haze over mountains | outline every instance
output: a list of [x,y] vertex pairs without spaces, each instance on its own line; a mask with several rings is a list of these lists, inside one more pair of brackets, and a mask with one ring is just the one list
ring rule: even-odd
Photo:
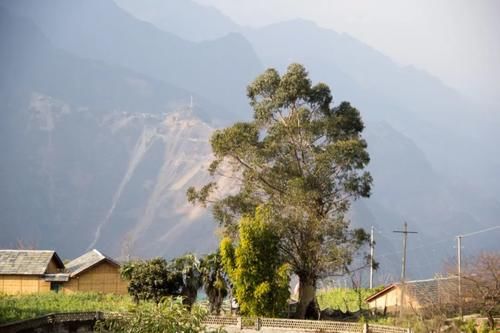
[[[372,159],[370,169],[375,179],[373,197],[354,204],[353,224],[376,227],[382,272],[398,276],[400,239],[390,232],[400,228],[405,219],[419,234],[410,241],[409,276],[427,277],[440,268],[442,260],[454,253],[454,235],[499,225],[500,202],[496,194],[500,185],[498,142],[499,117],[470,102],[427,73],[397,66],[389,58],[346,35],[319,28],[310,22],[295,20],[257,29],[240,27],[214,9],[189,1],[148,1],[74,0],[0,0],[1,69],[0,160],[0,247],[14,247],[18,241],[41,248],[54,248],[65,255],[74,256],[89,247],[96,247],[112,255],[173,256],[189,251],[205,252],[216,247],[215,226],[207,209],[189,206],[185,198],[186,187],[207,182],[206,168],[211,158],[208,140],[214,128],[251,116],[244,87],[266,67],[276,67],[282,72],[291,61],[304,63],[314,81],[324,81],[332,87],[336,103],[347,99],[360,110],[367,126],[365,133]],[[467,252],[485,248],[500,250],[498,231],[464,240]]]

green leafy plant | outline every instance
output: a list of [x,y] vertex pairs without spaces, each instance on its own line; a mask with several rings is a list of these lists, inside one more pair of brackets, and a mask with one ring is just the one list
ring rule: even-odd
[[131,309],[128,313],[110,318],[97,323],[95,328],[96,332],[107,333],[107,332],[120,333],[176,333],[181,332],[186,333],[213,332],[203,325],[203,320],[208,313],[205,308],[195,305],[189,310],[183,303],[181,298],[174,299],[169,297],[165,297],[158,304],[148,303],[142,303]]
[[232,240],[228,238],[222,240],[220,248],[223,263],[233,285],[234,296],[238,302],[242,314],[252,316],[276,316],[285,310],[289,293],[289,266],[284,262],[279,250],[279,238],[270,223],[270,209],[259,205],[253,217],[249,216],[243,217],[239,225],[239,233],[238,244],[235,246]]
[[221,309],[224,298],[228,295],[228,282],[226,279],[226,274],[223,268],[221,255],[219,251],[208,255],[203,258],[200,266],[203,286],[208,298],[210,309],[210,313],[215,314],[220,314]]
[[129,281],[128,291],[135,301],[146,301],[151,300],[157,303],[165,296],[182,296],[184,304],[191,307],[196,300],[198,290],[202,285],[201,269],[199,260],[192,254],[188,254],[176,258],[168,262],[162,258],[158,258],[142,261],[132,261],[122,266],[121,274],[123,278]]
[[182,276],[172,273],[166,260],[162,258],[157,258],[146,261],[134,261],[127,263],[122,266],[121,273],[122,277],[129,281],[128,292],[132,296],[136,303],[142,300],[151,300],[157,303],[165,296],[173,295],[175,296],[180,295],[183,284]]

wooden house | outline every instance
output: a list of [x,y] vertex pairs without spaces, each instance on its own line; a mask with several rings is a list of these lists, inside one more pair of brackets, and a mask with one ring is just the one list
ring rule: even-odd
[[93,250],[69,262],[65,266],[55,251],[31,250],[0,250],[0,293],[11,294],[22,294],[47,292],[51,291],[68,293],[81,292],[98,292],[105,293],[126,294],[128,285],[120,276],[120,265],[111,258],[101,253],[97,250]]
[[120,294],[127,294],[128,283],[120,277],[120,265],[111,258],[94,249],[75,259],[66,264],[66,272],[69,273],[69,281],[61,283],[62,289],[64,293],[83,292],[96,292]]
[[[438,305],[452,304],[457,291],[457,277],[448,277],[446,278],[438,278],[423,280],[408,281],[404,284],[403,309],[417,311],[424,308],[435,307]],[[370,310],[380,313],[395,314],[401,310],[402,286],[400,283],[395,283],[386,287],[382,290],[372,295],[365,299],[368,304]]]
[[21,294],[47,292],[51,290],[55,290],[61,281],[68,280],[68,274],[64,274],[64,265],[60,258],[55,251],[29,250],[0,250],[0,293],[11,294]]

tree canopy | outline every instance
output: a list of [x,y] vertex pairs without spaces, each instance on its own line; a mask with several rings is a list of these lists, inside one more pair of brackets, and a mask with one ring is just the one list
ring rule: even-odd
[[135,301],[151,300],[158,303],[166,296],[182,297],[185,305],[190,308],[196,299],[198,290],[202,285],[202,280],[199,260],[192,254],[187,254],[183,256],[175,258],[168,262],[163,258],[156,258],[149,260],[130,261],[122,266],[121,273],[122,277],[129,281],[128,291]]
[[136,302],[150,300],[158,303],[166,296],[179,296],[183,286],[182,279],[177,275],[172,273],[166,260],[162,258],[155,258],[148,261],[131,261],[122,266],[121,271],[122,277],[129,281],[128,292],[133,297]]
[[[369,239],[363,229],[351,230],[346,215],[353,199],[370,196],[372,177],[364,169],[369,161],[366,142],[361,136],[364,127],[359,111],[346,101],[334,106],[330,88],[324,83],[312,84],[304,67],[299,64],[292,64],[282,76],[274,69],[269,69],[259,76],[248,86],[247,93],[254,112],[252,121],[238,123],[215,132],[209,140],[215,157],[208,170],[215,179],[199,189],[189,188],[187,194],[190,201],[205,204],[211,203],[214,216],[225,229],[227,235],[236,238],[240,216],[253,216],[257,206],[264,204],[269,208],[272,216],[270,220],[279,236],[279,249],[300,281],[298,317],[304,317],[307,307],[314,301],[316,281],[322,274],[341,271],[351,263],[354,254]],[[238,191],[215,198],[218,179],[227,175],[238,182]]]

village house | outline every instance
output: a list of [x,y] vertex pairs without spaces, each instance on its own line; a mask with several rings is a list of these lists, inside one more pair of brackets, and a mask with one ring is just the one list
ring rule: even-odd
[[69,281],[63,283],[62,288],[65,293],[79,292],[96,292],[120,294],[126,294],[128,284],[120,277],[120,264],[115,261],[111,258],[94,249],[71,261],[66,264],[66,270],[69,274]]
[[79,292],[93,292],[127,294],[127,282],[120,277],[120,265],[111,258],[95,250],[89,252],[69,262],[65,265],[55,251],[35,250],[0,250],[0,293],[11,294],[18,294],[39,293],[52,291],[68,293]]
[[[426,307],[433,306],[437,304],[448,304],[452,302],[456,294],[457,288],[457,277],[448,277],[446,278],[438,278],[423,280],[407,281],[404,285],[404,295],[403,297],[404,303],[403,307],[408,310],[419,310]],[[399,312],[401,308],[401,298],[403,289],[401,283],[393,283],[376,293],[366,298],[365,301],[368,305],[370,310],[374,312],[386,314],[394,314]]]
[[[21,294],[47,292],[54,289],[58,282],[53,281],[61,278],[60,274],[64,269],[64,265],[62,261],[55,251],[27,250],[0,250],[0,293],[11,294]],[[64,274],[61,279],[66,279],[67,274]]]

